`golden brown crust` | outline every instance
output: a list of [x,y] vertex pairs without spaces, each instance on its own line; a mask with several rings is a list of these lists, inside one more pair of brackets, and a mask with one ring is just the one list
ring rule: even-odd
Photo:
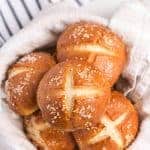
[[75,130],[81,128],[87,128],[93,124],[97,123],[99,117],[104,113],[105,109],[110,97],[110,86],[97,69],[90,65],[84,61],[77,61],[68,61],[60,63],[56,65],[44,76],[39,85],[37,93],[37,98],[39,106],[43,114],[44,118],[48,120],[51,125],[61,129],[68,130]]
[[47,53],[37,52],[26,55],[22,58],[15,64],[12,67],[9,71],[8,74],[8,79],[6,82],[5,89],[7,96],[7,100],[10,107],[13,110],[17,113],[24,116],[25,115],[29,115],[31,114],[38,109],[37,103],[36,100],[36,93],[37,87],[39,83],[45,72],[46,72],[54,65],[54,61],[52,57]]
[[107,107],[105,114],[100,120],[100,122],[97,126],[93,127],[89,130],[81,130],[74,132],[74,136],[78,143],[81,150],[98,150],[102,149],[109,150],[121,150],[127,147],[134,139],[137,133],[138,129],[138,115],[134,107],[128,99],[124,97],[120,92],[115,91],[113,92],[112,93],[112,97],[110,102]]
[[54,59],[49,53],[43,52],[33,52],[29,54],[28,54],[23,57],[17,62],[12,66],[16,68],[17,67],[27,67],[35,69],[37,69],[41,72],[45,72],[45,70],[47,70],[54,65],[55,65],[55,63]]
[[[93,23],[87,22],[78,22],[67,27],[67,29],[63,32],[58,40],[57,47],[57,57],[59,61],[59,62],[63,61],[67,59],[74,59],[79,57],[80,58],[81,57],[86,60],[90,63],[95,65],[108,79],[112,86],[115,83],[119,76],[122,70],[125,63],[126,58],[125,45],[121,39],[107,27]],[[101,65],[104,64],[106,65]]]
[[53,128],[43,119],[40,110],[32,115],[24,118],[24,124],[25,130],[27,134],[28,137],[38,149],[43,150],[73,150],[75,146],[75,143],[71,134],[72,133],[67,133],[63,131],[59,131]]

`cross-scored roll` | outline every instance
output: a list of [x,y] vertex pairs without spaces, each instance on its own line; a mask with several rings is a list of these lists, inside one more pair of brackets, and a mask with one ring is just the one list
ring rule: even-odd
[[129,100],[124,97],[121,93],[115,91],[112,93],[112,97],[109,104],[108,105],[105,113],[99,120],[99,124],[88,129],[75,131],[74,136],[81,150],[104,150],[102,149],[109,150],[122,150],[126,148],[134,139],[137,133],[138,129],[138,116],[136,111],[134,107]]
[[63,131],[60,131],[53,128],[43,119],[40,111],[35,113],[30,116],[25,117],[24,120],[24,127],[28,137],[36,146],[38,149],[43,150],[74,150],[75,145],[75,141],[74,141],[72,136],[71,133],[67,133]]
[[67,59],[76,59],[81,58],[86,60],[90,63],[95,65],[107,78],[111,85],[113,85],[117,80],[123,69],[124,63],[125,65],[126,56],[125,45],[121,39],[114,33],[108,28],[102,25],[99,25],[95,23],[87,22],[78,22],[67,27],[66,29],[61,35],[58,40],[57,45],[57,57],[59,61],[59,62],[63,61]]
[[70,131],[78,129],[87,128],[92,125],[97,123],[99,119],[104,112],[107,104],[110,98],[110,86],[109,84],[97,69],[90,65],[84,61],[66,61],[56,65],[44,76],[39,85],[37,93],[37,98],[39,106],[45,119],[53,126],[63,130]]
[[7,100],[10,107],[13,110],[17,113],[24,116],[25,115],[29,115],[31,114],[38,109],[36,98],[36,93],[37,87],[39,83],[45,72],[47,72],[55,63],[54,59],[53,58],[50,54],[42,52],[34,52],[23,57],[15,64],[9,69],[8,74],[8,79],[6,82],[5,90],[7,95]]

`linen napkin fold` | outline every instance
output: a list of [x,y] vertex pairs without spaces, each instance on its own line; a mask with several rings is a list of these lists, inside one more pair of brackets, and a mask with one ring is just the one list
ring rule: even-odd
[[135,103],[140,100],[141,102],[142,100],[142,109],[143,113],[150,114],[150,81],[149,83],[150,75],[150,10],[150,2],[149,5],[145,5],[145,3],[140,1],[131,1],[127,3],[124,3],[124,6],[119,9],[114,15],[110,21],[109,27],[122,36],[124,40],[128,45],[127,54],[128,52],[128,61],[126,65],[122,74],[123,78],[124,78],[128,79],[129,83],[130,84],[123,85],[124,94],[132,98]]
[[122,79],[123,82],[118,83],[117,87],[121,89],[124,93],[125,95],[129,97],[137,104],[140,115],[140,120],[141,124],[140,125],[139,132],[136,139],[133,143],[129,148],[129,149],[134,150],[145,150],[149,149],[150,145],[150,89],[150,10],[150,3],[147,2],[149,1],[141,1],[135,0],[137,1],[130,1],[123,4],[113,16],[110,21],[109,26],[111,28],[120,35],[121,35],[128,46],[128,61],[126,65],[122,74],[123,78],[127,79],[129,83],[125,83]]

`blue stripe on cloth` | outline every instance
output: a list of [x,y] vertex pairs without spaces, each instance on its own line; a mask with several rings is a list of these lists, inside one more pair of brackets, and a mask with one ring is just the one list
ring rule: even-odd
[[18,17],[10,1],[8,0],[6,0],[9,8],[10,8],[11,11],[13,16],[14,16],[15,19],[19,27],[20,28],[24,27],[23,26]]
[[13,35],[13,34],[7,23],[7,21],[6,21],[2,11],[0,9],[0,16],[2,19],[6,29],[7,29],[8,34],[11,36]]
[[77,6],[82,6],[82,4],[80,0],[75,0],[75,2],[79,5]]
[[6,40],[2,34],[1,32],[0,34],[0,38],[4,41],[2,42],[6,42]]
[[24,0],[21,0],[21,2],[30,20],[34,19],[33,18],[33,17],[29,9]]
[[37,5],[40,11],[42,9],[41,4],[39,0],[35,0]]

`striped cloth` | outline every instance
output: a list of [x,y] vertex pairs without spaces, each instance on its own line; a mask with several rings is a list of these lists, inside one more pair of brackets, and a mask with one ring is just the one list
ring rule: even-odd
[[[35,17],[38,15],[39,11],[45,8],[49,5],[55,5],[53,4],[63,1],[61,0],[0,0],[0,48],[6,40],[22,28],[30,21]],[[85,0],[84,3],[80,0],[69,0],[71,1],[66,1],[66,3],[72,4],[76,7],[78,7],[83,6],[86,1],[86,3],[89,1]]]
[[[76,7],[85,7],[90,10],[93,9],[93,11],[97,11],[100,15],[103,14],[110,13],[111,15],[113,9],[120,3],[118,2],[125,1],[123,0],[114,0],[112,4],[108,6],[108,4],[110,4],[110,1],[108,0],[102,1],[104,0],[0,0],[0,47],[14,34],[22,28],[31,21],[34,17],[38,16],[39,12],[43,9],[52,5],[54,5],[57,3],[63,3]],[[103,5],[103,10],[102,8]],[[105,9],[106,8],[107,8],[109,9]]]

